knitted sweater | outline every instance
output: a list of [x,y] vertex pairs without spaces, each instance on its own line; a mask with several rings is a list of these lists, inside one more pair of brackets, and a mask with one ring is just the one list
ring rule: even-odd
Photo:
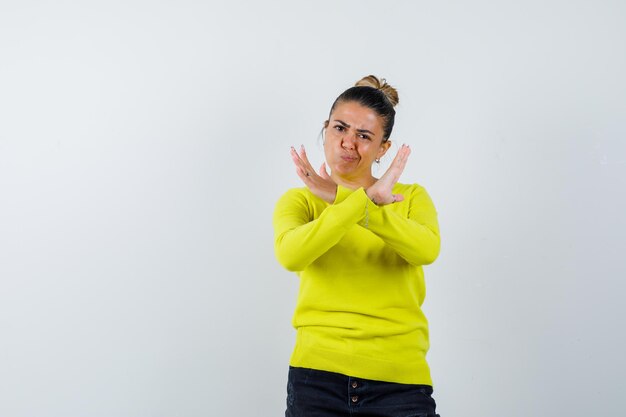
[[323,370],[361,378],[393,382],[432,385],[426,354],[429,347],[428,322],[421,309],[426,294],[422,266],[433,262],[439,254],[440,242],[436,210],[425,189],[418,185],[395,184],[393,194],[403,194],[405,201],[379,207],[370,201],[363,188],[353,190],[339,186],[334,204],[330,204],[315,196],[306,188],[291,189],[280,198],[274,210],[275,251],[278,261],[288,270],[297,272],[300,278],[300,287],[293,323],[297,331],[296,345],[290,361],[291,366]]

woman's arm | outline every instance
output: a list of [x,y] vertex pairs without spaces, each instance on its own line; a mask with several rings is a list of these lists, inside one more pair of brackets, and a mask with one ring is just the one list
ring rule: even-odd
[[337,202],[323,209],[318,218],[314,220],[313,196],[303,189],[293,189],[284,194],[279,200],[276,205],[273,217],[273,223],[275,234],[275,254],[280,264],[290,271],[301,271],[339,242],[348,230],[364,218],[366,201],[360,196],[340,186],[337,192]]
[[409,204],[408,218],[403,216],[390,205],[379,207],[372,204],[368,209],[368,229],[377,235],[409,263],[415,265],[425,265],[434,262],[440,252],[440,236],[436,210],[426,190],[419,186],[415,186],[410,196],[404,196],[406,201],[400,204]]
[[[430,264],[437,258],[440,248],[440,241],[436,210],[430,198],[424,189],[419,186],[413,186],[410,196],[392,193],[393,188],[403,171],[411,151],[409,145],[402,145],[388,169],[378,181],[368,188],[365,192],[372,202],[377,203],[368,212],[367,227],[382,239],[402,257],[408,262],[414,265]],[[394,205],[405,200],[409,200],[400,204],[409,204],[408,217],[403,216],[397,211],[393,209]]]

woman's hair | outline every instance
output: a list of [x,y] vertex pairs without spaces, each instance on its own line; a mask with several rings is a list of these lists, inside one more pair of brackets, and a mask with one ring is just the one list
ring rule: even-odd
[[338,103],[349,102],[355,102],[376,112],[383,120],[383,143],[389,139],[393,128],[395,117],[395,112],[394,107],[398,104],[399,100],[398,94],[395,88],[389,85],[384,78],[380,79],[373,75],[369,75],[360,80],[352,87],[346,90],[336,99],[331,108],[330,113],[331,115]]

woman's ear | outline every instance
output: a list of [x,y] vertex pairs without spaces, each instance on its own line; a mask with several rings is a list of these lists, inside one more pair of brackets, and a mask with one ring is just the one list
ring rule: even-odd
[[377,155],[378,160],[379,159],[383,157],[391,146],[391,141],[387,140],[387,141],[381,143],[379,151]]
[[323,126],[325,130],[327,128],[329,124],[329,120],[325,120]]

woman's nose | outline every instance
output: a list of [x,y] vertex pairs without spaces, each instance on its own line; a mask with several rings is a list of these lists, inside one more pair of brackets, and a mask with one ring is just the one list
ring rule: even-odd
[[342,141],[342,145],[345,149],[349,149],[350,150],[354,149],[354,136],[350,134],[349,134],[345,136]]

